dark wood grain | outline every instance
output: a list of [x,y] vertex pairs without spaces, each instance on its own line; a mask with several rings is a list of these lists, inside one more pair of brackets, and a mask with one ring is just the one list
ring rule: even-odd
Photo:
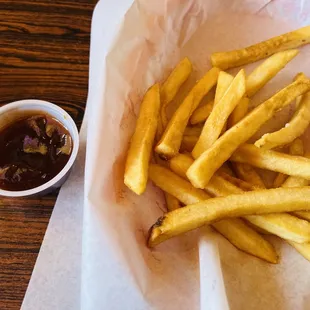
[[[96,0],[0,0],[0,106],[16,100],[34,98],[51,101],[67,110],[79,126],[82,122],[87,96],[90,31],[91,18]],[[20,309],[21,304],[28,284],[55,201],[57,192],[41,199],[0,199],[0,309]]]

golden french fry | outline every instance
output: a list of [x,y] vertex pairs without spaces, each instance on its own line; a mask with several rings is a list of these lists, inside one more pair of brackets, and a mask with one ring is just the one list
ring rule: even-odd
[[[232,243],[236,247],[248,253],[273,263],[277,263],[277,255],[271,244],[263,238],[239,219],[234,219],[232,220],[224,220],[213,224],[213,227]],[[175,178],[171,177],[172,172],[166,173],[168,172],[156,171],[156,177],[159,178],[158,174],[169,176],[169,179],[164,177],[157,179],[156,185],[165,190],[170,182],[173,191],[182,191],[185,198],[184,197],[182,202],[186,204],[189,200],[187,195],[184,194],[189,190],[184,185],[180,187],[181,182],[175,180]],[[185,173],[187,168],[193,160],[188,155],[179,154],[171,160],[176,173],[179,173],[181,177],[186,177]],[[223,180],[223,182],[217,182],[220,180],[216,180],[214,185],[216,192],[224,195],[229,193],[228,188],[225,187],[225,184],[230,182]],[[242,192],[241,190],[235,187],[235,192]],[[186,180],[188,188],[190,184]],[[231,185],[232,189],[233,190],[234,185]],[[193,190],[197,189],[192,188]],[[196,194],[195,198],[197,198]]]
[[[209,117],[206,121],[199,139],[192,152],[193,158],[198,158],[203,152],[211,147],[213,143],[217,140],[220,135],[223,128],[229,116],[234,109],[237,105],[245,93],[245,73],[242,68],[231,83],[227,90],[217,104],[216,100],[212,111]],[[222,71],[219,76],[219,81],[222,73]]]
[[203,127],[201,126],[195,126],[193,127],[186,127],[184,132],[184,136],[194,136],[199,137],[201,133]]
[[199,189],[194,188],[190,183],[177,175],[168,169],[159,165],[154,164],[150,164],[149,169],[149,177],[151,181],[165,192],[166,192],[175,197],[184,204],[186,205],[205,200],[211,197],[204,191]]
[[296,98],[306,92],[310,89],[310,80],[305,78],[301,78],[284,88],[269,99],[257,107],[237,124],[231,128],[222,136],[207,150],[197,159],[189,169],[187,173],[188,178],[195,187],[204,188],[214,173],[224,162],[228,160],[233,153],[239,146],[247,141],[261,126],[263,124],[273,116],[275,112],[286,106]]
[[310,187],[303,187],[301,188],[287,188],[267,189],[247,192],[240,194],[223,197],[209,199],[202,202],[184,207],[168,213],[162,217],[152,226],[148,242],[150,246],[154,246],[168,239],[199,227],[227,218],[234,217],[238,217],[250,215],[299,211],[309,209]]
[[[254,95],[258,91],[281,70],[285,67],[285,65],[293,59],[299,52],[298,50],[295,49],[279,52],[266,59],[262,64],[255,68],[253,72],[248,76],[246,80],[247,94],[250,97]],[[310,31],[309,34],[310,36]]]
[[173,196],[165,192],[165,197],[167,209],[168,211],[172,211],[181,207],[181,204],[179,200]]
[[301,46],[310,43],[310,26],[306,27],[302,28],[270,39],[250,46],[242,49],[232,51],[224,52],[213,53],[211,56],[211,61],[213,65],[218,67],[223,70],[243,65],[254,62],[267,57],[276,53]]
[[190,119],[190,123],[193,125],[203,122],[208,118],[213,108],[214,103],[213,99],[206,104],[202,106],[197,108],[193,113]]
[[161,88],[161,120],[164,128],[167,126],[168,122],[166,111],[168,104],[173,100],[180,88],[188,78],[192,71],[192,65],[189,59],[187,57],[180,61],[171,73],[167,79],[163,84]]
[[231,156],[231,160],[236,162],[245,163],[249,164],[256,167],[273,171],[280,172],[284,174],[300,177],[310,180],[310,159],[300,156],[294,156],[270,150],[259,149],[254,145],[248,144],[244,144]]
[[192,152],[192,151],[198,140],[198,137],[196,136],[183,136],[180,148],[181,153],[182,152]]
[[302,135],[309,125],[310,121],[310,93],[306,93],[308,94],[303,95],[301,102],[299,106],[293,116],[290,122],[286,124],[283,128],[275,132],[271,133],[264,134],[260,139],[255,142],[255,146],[266,149],[270,149],[288,144],[290,143],[298,137]]
[[247,222],[247,225],[252,228],[257,232],[260,234],[265,235],[272,235],[271,233],[255,225],[250,222]]
[[218,80],[215,94],[214,105],[217,105],[223,97],[230,85],[234,79],[235,78],[231,75],[223,71],[221,71],[218,77]]
[[310,243],[298,243],[290,241],[287,241],[290,245],[296,249],[303,257],[310,261]]
[[249,100],[247,97],[245,97],[241,99],[239,103],[235,108],[231,114],[228,120],[228,127],[230,128],[236,124],[241,120],[242,120],[247,113],[248,112]]
[[158,122],[158,118],[160,106],[159,84],[155,84],[146,92],[141,105],[135,131],[132,137],[127,157],[125,169],[124,181],[125,185],[138,195],[142,194],[145,190],[148,178],[148,167]]
[[[306,238],[310,238],[310,223],[298,219],[290,215],[280,213],[282,214],[271,215],[249,216],[245,216],[244,218],[254,225],[256,229],[263,229],[264,232],[276,234],[282,237],[287,235],[290,240],[298,241],[305,240]],[[211,184],[214,188],[213,195],[218,196],[223,196],[242,193],[242,190],[229,182],[225,180],[221,182],[219,176],[218,178],[215,174],[210,181],[206,189],[206,191]],[[191,164],[192,160],[189,156],[181,154],[170,160],[170,165],[171,169],[181,176],[186,178],[186,171]],[[221,232],[220,228],[216,230]],[[217,222],[213,225],[216,227]],[[230,187],[226,185],[230,183]],[[223,227],[222,223],[219,227]]]
[[[217,172],[218,175],[232,184],[244,191],[249,191],[262,189],[262,188],[252,184],[245,181],[229,175],[223,172]],[[209,185],[208,183],[207,187]],[[211,179],[212,181],[212,178]]]
[[290,188],[297,187],[301,187],[310,185],[310,180],[305,179],[301,177],[289,176],[286,180],[282,185],[281,187]]
[[[209,193],[214,196],[225,196],[229,195],[233,193],[243,193],[242,189],[241,189],[230,182],[223,177],[215,174],[210,181],[206,187],[205,190]],[[181,177],[187,180],[186,172],[194,160],[190,156],[183,154],[179,154],[170,160],[170,169],[175,173]],[[227,173],[225,177],[230,177]]]
[[202,99],[216,83],[220,70],[214,67],[206,73],[204,77],[196,83],[196,84],[173,115],[167,126],[163,135],[161,139],[158,143],[155,149],[156,152],[168,158],[175,156],[178,152],[181,144],[184,131],[188,123],[190,117],[199,104]]
[[255,225],[267,231],[284,239],[300,243],[310,242],[310,224],[309,222],[286,213],[279,214],[255,215],[246,216],[246,220]]
[[260,258],[266,261],[274,264],[278,263],[278,257],[272,245],[266,240],[261,236],[253,229],[247,225],[240,219],[232,219],[228,220],[224,220],[214,223],[213,226],[217,231],[223,235],[234,245],[239,249],[245,252]]
[[252,185],[256,187],[256,189],[262,188],[260,189],[262,189],[266,188],[264,183],[262,179],[255,169],[250,165],[246,164],[238,163],[233,163],[233,167],[236,174],[239,179],[243,180]]

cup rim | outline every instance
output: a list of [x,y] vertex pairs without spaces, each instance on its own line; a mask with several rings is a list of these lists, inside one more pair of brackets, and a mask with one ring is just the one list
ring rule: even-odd
[[[35,106],[38,106],[38,111],[43,110],[41,111],[48,114],[48,112],[41,109],[43,105],[62,114],[68,122],[70,122],[72,126],[73,136],[72,135],[73,145],[73,149],[71,153],[70,157],[68,161],[62,170],[53,178],[47,182],[37,187],[31,189],[19,191],[13,191],[0,189],[0,196],[9,197],[22,197],[34,195],[43,192],[57,183],[69,172],[73,165],[76,159],[78,153],[79,147],[79,135],[77,127],[74,121],[70,115],[66,111],[60,107],[50,102],[42,100],[34,99],[26,99],[12,102],[0,107],[0,114],[4,113],[17,108],[26,107],[31,104],[32,108],[31,110],[36,110]],[[62,120],[56,118],[63,126],[67,127]]]

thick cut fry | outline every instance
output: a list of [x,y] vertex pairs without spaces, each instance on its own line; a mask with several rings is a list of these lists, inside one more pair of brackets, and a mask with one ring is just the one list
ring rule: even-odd
[[266,150],[260,149],[253,145],[249,144],[244,144],[231,156],[231,160],[236,162],[245,163],[249,164],[256,167],[273,171],[280,172],[284,174],[300,177],[310,180],[310,159],[299,156],[294,156],[270,150]]
[[298,243],[290,241],[287,242],[293,247],[305,258],[310,261],[310,243]]
[[213,65],[218,67],[223,70],[243,65],[254,62],[267,57],[276,53],[301,46],[310,43],[310,26],[306,27],[302,28],[270,39],[253,45],[242,49],[232,51],[224,52],[213,53],[211,56],[211,61]]
[[281,188],[246,192],[241,194],[209,199],[197,204],[187,206],[168,213],[164,216],[158,219],[151,229],[149,239],[149,245],[154,246],[168,239],[194,229],[226,218],[260,214],[300,211],[309,209],[310,188],[306,187],[300,188]]
[[156,152],[168,158],[175,156],[179,150],[184,132],[190,117],[199,104],[202,99],[217,82],[218,75],[220,71],[218,68],[213,68],[208,71],[202,79],[198,81],[177,110],[176,111],[169,122],[161,139],[155,148]]
[[190,183],[177,175],[168,169],[159,165],[150,164],[149,171],[149,178],[159,187],[164,191],[175,197],[184,204],[186,205],[205,200],[211,197],[204,191],[194,188]]
[[178,199],[171,195],[167,193],[165,193],[165,197],[167,208],[168,211],[172,211],[181,207],[180,201]]
[[[298,50],[294,49],[276,53],[267,59],[260,65],[254,69],[254,70],[248,77],[246,81],[247,94],[250,98],[252,96],[258,91],[281,70],[285,67],[285,65],[289,62],[298,54]],[[310,31],[309,34],[310,36]]]
[[228,120],[228,127],[230,128],[236,124],[241,120],[242,120],[247,113],[248,112],[249,100],[247,97],[245,97],[241,99],[239,103],[235,108],[230,116]]
[[284,239],[300,243],[310,242],[310,223],[306,221],[286,213],[279,214],[255,215],[247,216],[246,220],[255,225],[267,231]]
[[261,236],[254,230],[248,226],[240,219],[231,219],[229,220],[223,220],[213,224],[213,226],[217,231],[223,235],[234,245],[241,250],[247,253],[251,254],[264,260],[271,263],[278,263],[278,257],[272,245]]
[[198,140],[198,137],[196,136],[183,136],[182,142],[180,147],[180,151],[183,152],[189,152],[191,153]]
[[278,173],[275,179],[274,178],[273,186],[271,187],[276,188],[281,187],[281,186],[285,181],[288,177],[288,175],[282,173]]
[[301,177],[289,176],[286,180],[282,185],[281,187],[290,188],[297,187],[301,187],[310,185],[310,180],[305,179]]
[[125,169],[124,182],[128,187],[138,195],[142,194],[145,190],[148,178],[148,167],[157,127],[160,104],[159,84],[156,84],[150,88],[145,95],[141,105],[135,131],[132,137],[127,157]]
[[290,103],[297,97],[308,91],[310,88],[310,80],[303,78],[301,78],[280,91],[263,103],[257,107],[249,114],[237,124],[230,129],[222,136],[207,150],[197,159],[189,169],[187,173],[188,178],[195,187],[204,188],[214,173],[233,153],[240,145],[244,143],[268,120],[274,115],[274,113]]
[[208,118],[213,108],[214,103],[213,99],[212,101],[210,101],[206,104],[202,106],[197,108],[193,113],[190,119],[190,123],[193,125],[203,122]]
[[161,87],[161,120],[164,128],[167,126],[168,122],[166,111],[168,104],[173,100],[180,88],[188,78],[192,71],[192,65],[189,59],[186,57],[178,64]]
[[[250,228],[243,223],[243,226],[239,220],[233,219],[235,220],[226,220],[216,223],[213,227],[217,230],[234,245],[238,248],[248,253],[273,263],[277,263],[277,256],[271,244]],[[200,190],[193,188],[190,183],[184,180],[165,168],[151,164],[150,169],[150,179],[159,187],[165,191],[168,191],[175,194],[184,204],[188,204],[192,201],[203,201],[209,197],[207,194]],[[262,249],[261,250],[257,248],[258,243],[262,245]],[[266,249],[270,249],[267,252]]]
[[300,104],[293,116],[290,122],[286,124],[283,128],[275,132],[271,133],[264,134],[260,139],[255,142],[255,146],[266,149],[271,149],[277,147],[286,145],[290,143],[298,137],[302,135],[309,125],[310,121],[310,93],[308,93],[303,96]]
[[[245,73],[242,68],[231,83],[227,90],[219,101],[215,102],[213,109],[209,117],[206,121],[199,139],[192,152],[193,157],[197,158],[206,150],[217,140],[220,135],[223,128],[229,116],[244,95],[245,93]],[[222,73],[222,71],[219,76],[219,81]]]
[[255,169],[250,165],[246,164],[237,163],[233,163],[233,167],[235,172],[239,179],[243,180],[259,189],[259,188],[264,189],[265,185],[262,179]]

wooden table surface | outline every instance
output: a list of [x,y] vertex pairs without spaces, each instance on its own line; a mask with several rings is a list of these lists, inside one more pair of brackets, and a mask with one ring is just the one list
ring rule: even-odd
[[[59,105],[69,112],[79,126],[81,124],[87,96],[90,31],[91,19],[96,0],[0,0],[0,104],[3,105],[16,100],[32,98],[47,100]],[[40,199],[1,199],[0,208],[0,309],[20,309],[21,304],[51,215],[57,194],[55,193]]]

